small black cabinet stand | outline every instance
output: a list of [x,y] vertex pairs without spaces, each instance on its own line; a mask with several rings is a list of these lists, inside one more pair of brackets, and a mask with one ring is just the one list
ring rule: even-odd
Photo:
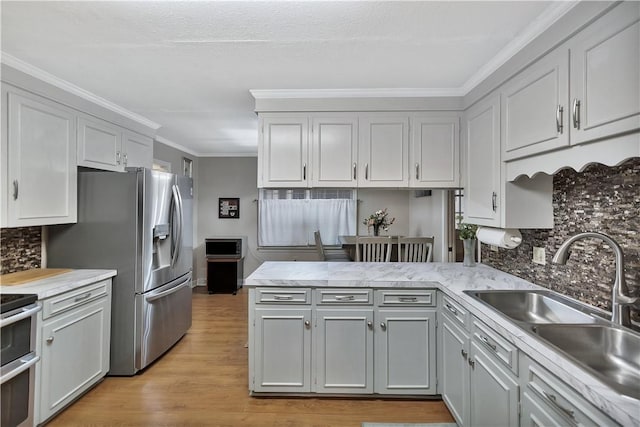
[[231,293],[235,295],[238,289],[242,287],[243,277],[243,258],[213,258],[207,257],[207,286],[209,294],[220,293]]

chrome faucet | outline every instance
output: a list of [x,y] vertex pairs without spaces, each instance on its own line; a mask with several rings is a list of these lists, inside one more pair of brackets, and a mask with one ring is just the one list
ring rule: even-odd
[[640,297],[631,298],[628,294],[628,289],[626,285],[624,274],[624,256],[620,245],[608,235],[602,233],[592,232],[584,232],[575,235],[566,240],[560,247],[553,257],[552,262],[558,264],[566,264],[569,254],[569,247],[578,240],[589,238],[594,238],[602,240],[612,248],[615,254],[616,270],[614,284],[612,290],[612,322],[629,327],[631,326],[630,313],[630,306],[640,304]]

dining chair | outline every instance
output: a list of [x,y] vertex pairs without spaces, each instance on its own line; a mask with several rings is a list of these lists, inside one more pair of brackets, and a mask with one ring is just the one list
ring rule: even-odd
[[316,249],[320,261],[326,261],[330,262],[334,261],[339,262],[345,262],[352,261],[346,253],[340,254],[341,253],[333,254],[328,254],[325,250],[321,237],[320,230],[314,232],[314,236]]
[[398,257],[400,262],[432,262],[432,254],[434,242],[434,237],[398,237]]
[[358,236],[356,239],[356,262],[389,262],[391,258],[392,240],[391,236],[383,237],[362,237]]

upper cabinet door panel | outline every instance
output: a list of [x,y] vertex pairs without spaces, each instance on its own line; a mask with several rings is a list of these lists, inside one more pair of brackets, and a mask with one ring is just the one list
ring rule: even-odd
[[153,139],[131,132],[124,132],[123,159],[124,166],[135,167],[142,167],[151,168],[153,161]]
[[309,170],[308,166],[308,117],[292,116],[290,117],[265,117],[263,123],[263,163],[263,183],[265,187],[307,187]]
[[411,187],[424,187],[437,188],[460,187],[459,152],[459,117],[424,115],[412,117],[411,127],[412,131],[411,140],[411,158],[409,166],[413,168],[410,174]]
[[57,103],[33,95],[8,92],[8,156],[7,181],[10,189],[7,202],[7,218],[3,220],[3,226],[29,226],[77,222],[77,193],[75,114],[70,110]]
[[358,187],[397,187],[408,186],[408,134],[409,120],[407,116],[390,116],[369,116],[360,118],[359,131],[360,142],[359,147],[359,158]]
[[358,142],[357,138],[358,130],[358,121],[356,115],[339,115],[328,117],[320,116],[312,118],[312,133],[313,137],[312,150],[312,187],[355,187],[357,183],[357,162]]
[[124,171],[124,166],[122,148],[122,130],[116,126],[97,118],[81,117],[78,122],[78,166],[83,166],[105,170],[118,171]]
[[501,89],[501,116],[503,144],[503,162],[514,159],[566,146],[569,144],[569,121],[567,107],[569,60],[567,49],[558,49],[530,67]]
[[570,44],[571,56],[571,95],[572,115],[576,116],[572,123],[572,145],[630,131],[640,128],[640,2],[624,2],[575,37]]

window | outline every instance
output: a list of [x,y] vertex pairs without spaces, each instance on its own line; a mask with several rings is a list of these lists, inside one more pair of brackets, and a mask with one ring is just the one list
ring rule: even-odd
[[279,246],[305,246],[314,245],[314,232],[319,230],[324,244],[329,245],[339,245],[339,235],[356,235],[356,202],[353,189],[262,189],[259,195],[258,243],[260,247]]

